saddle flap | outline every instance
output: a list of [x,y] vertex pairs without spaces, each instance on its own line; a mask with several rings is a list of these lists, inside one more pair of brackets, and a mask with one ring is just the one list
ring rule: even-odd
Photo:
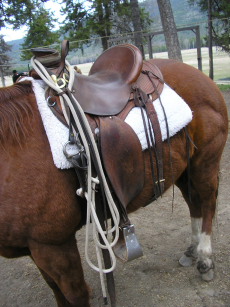
[[130,126],[117,117],[100,117],[100,132],[101,154],[106,173],[109,179],[113,189],[121,203],[126,207],[141,191],[144,185],[144,163],[141,145],[137,136]]

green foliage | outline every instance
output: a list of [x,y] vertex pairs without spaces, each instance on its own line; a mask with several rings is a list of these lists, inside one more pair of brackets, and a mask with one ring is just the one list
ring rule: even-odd
[[[63,32],[65,38],[72,40],[83,40],[74,47],[81,47],[85,44],[87,39],[94,37],[102,37],[102,44],[104,49],[108,48],[108,40],[111,35],[116,35],[133,31],[132,24],[132,16],[129,1],[113,0],[114,1],[106,0],[93,0],[87,1],[88,4],[86,8],[85,1],[66,0],[65,2],[65,8],[62,9],[62,13],[66,16],[63,27],[61,29],[62,34]],[[148,16],[148,13],[141,9],[141,17],[143,30],[147,29],[151,21]]]
[[[0,28],[10,25],[15,29],[19,29],[22,25],[26,25],[28,28],[28,32],[22,46],[23,49],[29,49],[33,47],[50,45],[51,44],[58,41],[59,37],[59,34],[52,31],[54,19],[48,11],[44,9],[44,3],[49,0],[2,0],[0,3]],[[21,60],[26,60],[31,58],[31,54],[29,50],[22,51]]]
[[24,42],[21,46],[22,46],[22,49],[28,49],[22,51],[21,60],[26,60],[31,58],[32,54],[30,51],[31,48],[39,46],[48,46],[58,41],[59,37],[59,33],[57,32],[52,32],[51,30],[53,26],[53,22],[54,20],[49,12],[42,8],[37,12],[35,13],[31,19],[30,24],[30,25],[26,38]]
[[23,25],[28,25],[33,17],[33,14],[43,3],[49,1],[47,0],[1,0],[0,3],[0,28],[9,25],[13,25],[14,29],[18,29]]
[[11,46],[6,43],[4,39],[3,35],[0,35],[0,71],[4,73],[5,74],[8,70],[10,66],[9,64],[10,58],[6,53],[11,50]]
[[81,48],[82,46],[85,42],[82,42],[90,38],[90,29],[88,25],[87,26],[87,21],[89,17],[89,13],[88,12],[85,8],[83,4],[84,3],[79,2],[75,3],[75,1],[70,0],[66,0],[65,3],[65,7],[61,9],[61,14],[65,15],[64,25],[61,27],[60,32],[65,37],[63,38],[68,39],[71,41],[79,41],[73,46],[71,47],[76,48]]
[[[220,46],[225,52],[230,53],[230,1],[228,0],[211,0],[212,15],[213,25],[212,32],[213,40],[216,46]],[[208,1],[206,0],[189,0],[190,5],[198,4],[199,6],[201,11],[206,12],[208,11]]]

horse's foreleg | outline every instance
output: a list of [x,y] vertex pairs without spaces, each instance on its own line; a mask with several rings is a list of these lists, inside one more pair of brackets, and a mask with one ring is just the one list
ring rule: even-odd
[[54,294],[58,307],[67,306],[71,306],[67,301],[63,294],[62,293],[57,285],[51,277],[45,273],[42,269],[38,268],[44,279],[52,290]]
[[53,291],[59,307],[69,306],[82,307],[89,307],[89,298],[88,289],[85,282],[79,254],[76,244],[75,238],[73,238],[63,245],[51,245],[43,244],[32,241],[29,242],[29,246],[31,251],[31,255],[34,261],[42,273],[46,281]]

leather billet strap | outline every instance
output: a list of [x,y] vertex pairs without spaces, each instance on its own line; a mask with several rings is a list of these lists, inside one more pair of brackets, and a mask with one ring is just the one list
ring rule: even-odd
[[[164,190],[163,166],[163,151],[162,136],[160,126],[156,112],[152,101],[147,94],[135,85],[132,89],[134,98],[134,104],[138,107],[140,107],[142,116],[145,133],[147,142],[150,159],[150,163],[152,175],[154,190],[154,199],[156,199],[163,194]],[[153,160],[152,151],[153,149],[155,153],[157,172],[157,181],[155,175],[153,164]],[[146,111],[148,120],[146,121],[143,109],[147,110]],[[154,134],[154,139],[152,133],[152,129]],[[147,129],[147,125],[149,125],[149,129]]]
[[[151,122],[152,124],[155,136],[155,144],[157,163],[158,176],[158,180],[157,182],[161,197],[164,190],[164,183],[165,179],[163,177],[163,148],[161,131],[157,115],[153,104],[151,100],[148,100],[148,103],[146,103],[146,107],[149,114],[150,119],[152,118]],[[151,70],[146,70],[142,71],[142,74],[146,76],[152,84],[152,85],[154,89],[154,94],[158,96],[156,97],[159,99],[164,115],[166,124],[167,134],[167,140],[170,148],[168,123],[166,115],[161,99],[160,95],[163,89],[164,84],[163,77],[159,69],[157,71]],[[159,80],[157,84],[155,80]],[[171,151],[170,154],[171,156]]]
[[152,125],[154,133],[155,141],[155,145],[156,161],[158,177],[157,184],[159,189],[160,195],[161,197],[164,191],[164,187],[163,168],[163,149],[162,136],[160,127],[156,111],[152,102],[149,98],[146,103],[146,107],[147,113]]
[[54,91],[50,88],[48,88],[45,94],[46,100],[48,105],[50,109],[60,122],[68,128],[69,127],[65,119],[61,106],[60,99],[58,94],[54,94]]

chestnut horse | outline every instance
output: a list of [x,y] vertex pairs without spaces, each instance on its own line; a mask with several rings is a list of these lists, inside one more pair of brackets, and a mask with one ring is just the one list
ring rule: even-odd
[[[23,81],[12,86],[0,89],[0,232],[0,251],[1,255],[9,258],[30,255],[55,295],[58,306],[72,306],[85,307],[89,306],[89,298],[88,289],[84,279],[79,253],[75,240],[75,232],[84,224],[85,216],[84,210],[85,200],[76,196],[76,190],[79,186],[74,170],[60,170],[54,166],[48,142],[37,106],[30,81]],[[166,141],[163,145],[165,187],[166,191],[172,184],[172,177],[181,191],[189,207],[192,226],[192,243],[180,261],[182,265],[189,265],[193,257],[197,258],[197,266],[203,278],[209,281],[213,276],[213,266],[211,242],[212,221],[215,213],[218,183],[219,164],[228,133],[228,121],[226,105],[220,92],[215,84],[201,72],[185,64],[170,60],[152,60],[163,72],[164,79],[188,104],[193,112],[193,121],[186,127],[191,139],[190,145],[190,194],[188,190],[188,159],[186,147],[186,132],[182,130],[170,139],[171,147],[172,169],[169,162],[169,148]],[[128,213],[150,203],[153,193],[153,187],[151,183],[151,170],[148,153],[144,152],[145,172],[145,184],[142,191],[128,206]]]

